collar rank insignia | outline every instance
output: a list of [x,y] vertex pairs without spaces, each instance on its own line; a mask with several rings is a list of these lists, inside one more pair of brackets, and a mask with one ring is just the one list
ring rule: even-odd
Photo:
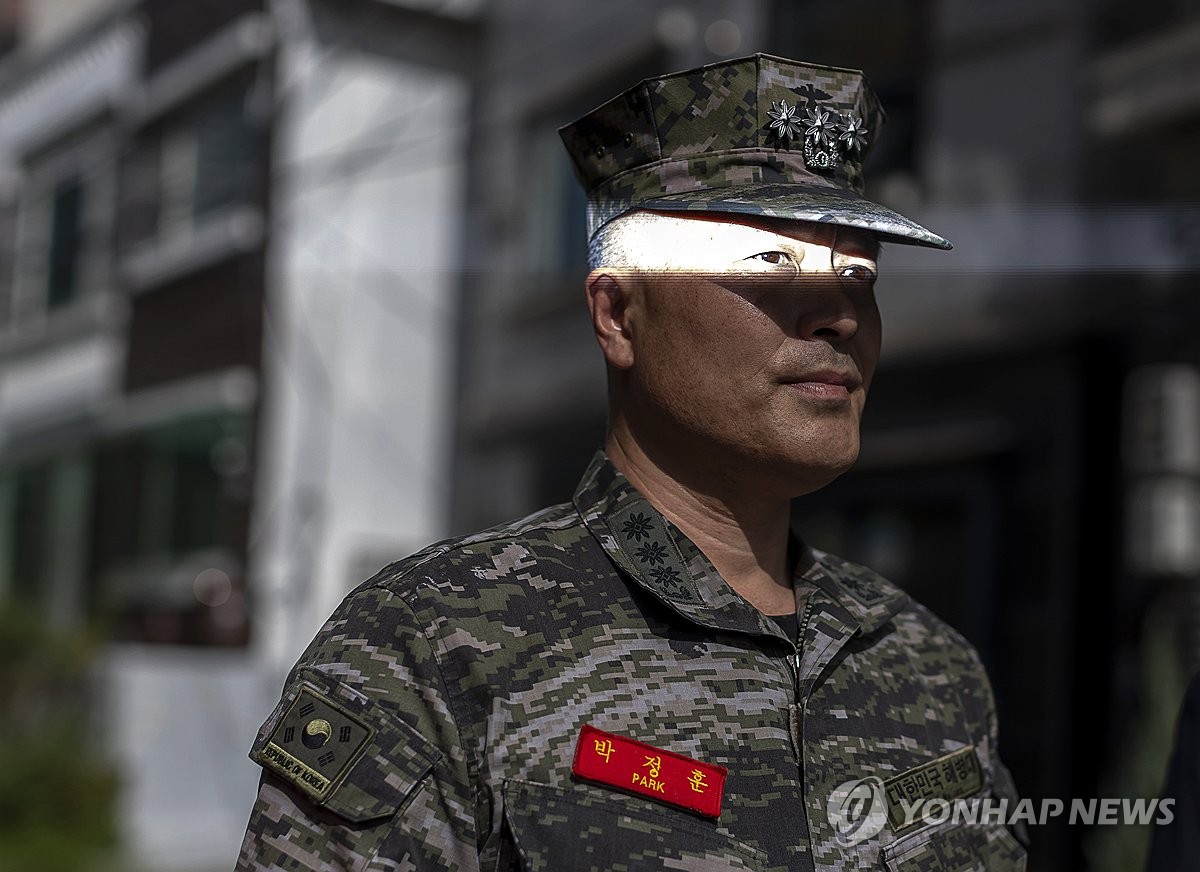
[[371,729],[336,703],[308,686],[303,684],[294,701],[280,720],[264,746],[254,757],[258,762],[292,783],[317,800],[326,798],[361,755],[373,734]]
[[714,819],[719,817],[727,769],[718,765],[707,763],[615,734],[608,733],[585,724],[581,729],[571,771],[579,778],[614,787],[667,804],[683,808]]

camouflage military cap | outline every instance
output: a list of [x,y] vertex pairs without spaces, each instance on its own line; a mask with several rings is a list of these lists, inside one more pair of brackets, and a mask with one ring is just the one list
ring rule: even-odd
[[894,211],[865,198],[862,165],[886,117],[876,96],[861,71],[801,63],[761,53],[645,80],[559,131],[588,197],[588,237],[611,219],[632,209],[753,214],[863,228],[891,241],[948,249],[950,242]]

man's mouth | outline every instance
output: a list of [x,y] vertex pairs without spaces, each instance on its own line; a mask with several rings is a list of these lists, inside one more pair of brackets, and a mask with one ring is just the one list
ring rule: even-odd
[[807,396],[834,400],[847,399],[854,390],[861,386],[861,380],[852,372],[844,370],[822,369],[787,377],[782,380],[783,384]]

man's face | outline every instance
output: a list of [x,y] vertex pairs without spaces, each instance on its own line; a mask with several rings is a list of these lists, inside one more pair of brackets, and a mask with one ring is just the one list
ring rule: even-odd
[[753,478],[757,485],[791,496],[816,490],[846,470],[858,456],[860,417],[880,351],[881,327],[874,291],[878,245],[871,234],[832,225],[727,216],[677,218],[663,244],[672,248],[663,269],[638,274],[628,314],[633,357],[623,406],[631,427],[642,443],[693,462],[709,462],[714,473]]

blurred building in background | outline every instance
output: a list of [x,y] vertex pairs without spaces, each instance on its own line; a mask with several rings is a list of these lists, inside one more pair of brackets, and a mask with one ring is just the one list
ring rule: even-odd
[[112,641],[101,666],[104,735],[126,781],[120,813],[131,860],[148,869],[228,869],[244,826],[258,773],[244,755],[290,664],[346,590],[385,563],[445,533],[459,238],[471,103],[466,68],[476,38],[468,3],[436,13],[398,3],[144,0],[35,2],[3,6],[7,55],[0,70],[0,595],[34,605],[53,626],[99,625]]
[[[1200,170],[1200,6],[1180,0],[968,3],[928,0],[885,2],[483,0],[1,0],[0,77],[0,597],[35,603],[54,625],[100,624],[111,640],[103,665],[106,740],[126,772],[123,815],[131,857],[150,870],[229,868],[258,776],[244,754],[290,663],[346,591],[384,564],[428,542],[565,500],[604,431],[604,371],[583,311],[584,203],[555,129],[645,76],[759,50],[866,70],[890,116],[866,171],[871,194],[954,240],[951,254],[888,246],[883,257],[884,360],[871,393],[860,465],[828,489],[796,503],[796,524],[810,542],[878,568],[966,634],[980,649],[996,686],[1003,754],[1026,797],[1154,796],[1183,676],[1200,665]],[[1144,832],[1036,826],[1030,870],[1137,868]]]

